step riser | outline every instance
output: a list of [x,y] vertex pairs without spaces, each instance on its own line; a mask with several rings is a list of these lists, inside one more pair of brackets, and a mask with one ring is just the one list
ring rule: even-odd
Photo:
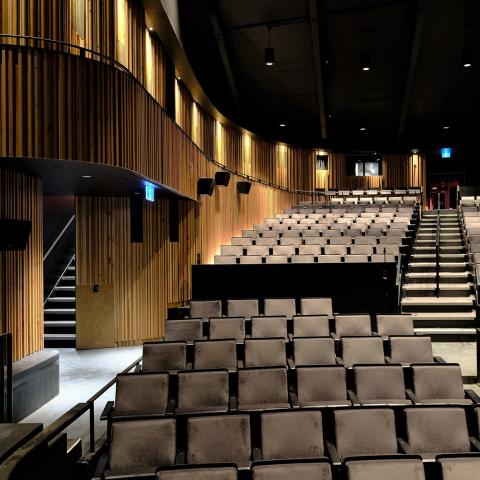
[[[433,283],[431,289],[413,290],[405,290],[405,296],[410,298],[413,297],[436,297],[435,283]],[[468,297],[471,293],[470,289],[466,288],[465,290],[456,290],[440,289],[439,296],[442,297],[453,297],[457,298],[462,297]]]
[[77,333],[75,327],[69,327],[59,326],[54,328],[52,327],[45,327],[44,329],[44,333],[47,334],[51,333],[52,334],[73,334]]

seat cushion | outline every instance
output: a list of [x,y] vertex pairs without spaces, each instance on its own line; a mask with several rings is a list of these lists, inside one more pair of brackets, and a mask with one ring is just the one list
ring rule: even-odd
[[477,479],[480,471],[480,456],[474,456],[470,457],[451,457],[438,459],[438,462],[441,468],[443,480]]
[[197,468],[187,469],[169,470],[157,472],[156,480],[237,480],[237,472],[235,468],[231,467],[208,467],[204,468]]
[[289,463],[281,464],[259,465],[254,466],[253,471],[253,480],[332,480],[332,474],[330,464],[326,462],[322,463],[318,463]]
[[350,480],[424,480],[425,476],[422,461],[418,459],[390,459],[361,460],[349,461],[346,462],[347,479]]

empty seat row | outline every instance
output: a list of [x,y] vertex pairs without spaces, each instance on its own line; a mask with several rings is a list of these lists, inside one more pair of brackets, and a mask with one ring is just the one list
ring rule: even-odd
[[379,263],[396,261],[395,255],[389,254],[358,255],[338,254],[324,254],[316,256],[307,254],[305,255],[293,255],[289,257],[285,255],[269,255],[264,257],[257,255],[247,255],[238,257],[227,255],[214,256],[214,264],[230,265],[235,264],[275,264],[298,263],[366,263],[370,262]]
[[[291,246],[300,248],[301,245],[319,245],[323,246],[329,244],[362,245],[370,245],[374,247],[385,244],[401,246],[404,237],[396,235],[382,236],[356,236],[352,237],[346,236],[336,236],[330,237],[320,236],[320,232],[311,230],[303,232],[302,240],[302,244],[294,240],[288,240],[292,245]],[[222,248],[231,246],[244,248],[250,246],[255,245],[272,247],[279,245],[280,239],[273,237],[233,237],[231,240],[231,245],[221,246],[221,253],[226,253]],[[285,239],[283,243],[288,242]]]
[[289,226],[289,228],[279,228],[287,226],[281,225],[276,225],[275,228],[267,228],[267,226],[261,226],[261,228],[254,228],[250,230],[243,230],[242,235],[244,237],[256,238],[261,237],[271,237],[283,239],[288,238],[296,238],[301,236],[316,235],[316,232],[325,237],[338,236],[355,236],[372,235],[376,236],[393,235],[404,236],[408,229],[408,224],[404,223],[394,223],[390,225],[387,221],[368,224],[363,223],[348,225],[344,223],[324,224],[317,224]]

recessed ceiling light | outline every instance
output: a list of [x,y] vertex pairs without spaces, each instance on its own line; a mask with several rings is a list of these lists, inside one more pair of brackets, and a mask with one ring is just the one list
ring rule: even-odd
[[444,131],[445,130],[447,130],[451,127],[449,126],[443,126]]
[[366,127],[360,127],[360,131],[366,131]]
[[282,127],[286,127],[286,124],[284,123],[280,123],[279,126]]
[[149,27],[149,30],[152,31],[155,29],[153,27]]
[[469,49],[464,49],[462,53],[462,63],[464,68],[470,68],[472,65],[472,57],[473,59],[472,51]]
[[367,52],[366,52],[361,55],[361,61],[362,71],[369,71],[371,67],[371,63],[370,54]]
[[87,179],[89,179],[93,177],[90,175],[82,175],[82,178]]

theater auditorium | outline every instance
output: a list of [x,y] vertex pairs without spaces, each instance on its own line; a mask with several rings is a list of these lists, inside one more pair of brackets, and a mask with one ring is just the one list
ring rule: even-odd
[[480,166],[477,145],[480,123],[480,2],[473,0],[0,0],[0,480],[480,480],[479,296],[480,276]]

